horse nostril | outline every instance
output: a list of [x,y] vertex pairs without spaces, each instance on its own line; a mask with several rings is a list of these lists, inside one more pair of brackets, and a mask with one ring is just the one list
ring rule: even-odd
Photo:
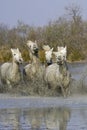
[[61,57],[58,57],[58,60],[61,60]]
[[34,50],[38,50],[38,48],[34,47]]
[[18,60],[21,62],[23,62],[23,60],[21,59]]
[[34,51],[36,53],[38,53],[38,48],[35,48]]

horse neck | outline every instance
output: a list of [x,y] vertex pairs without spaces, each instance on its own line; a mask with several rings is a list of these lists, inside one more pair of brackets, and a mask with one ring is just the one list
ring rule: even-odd
[[50,62],[47,62],[46,60],[46,66],[48,66],[52,64],[53,63],[51,58]]
[[36,55],[31,52],[31,49],[29,52],[31,62],[33,63],[37,63],[39,59],[38,56],[38,54]]
[[59,65],[59,69],[60,73],[64,74],[65,73],[67,72],[68,68],[66,61],[64,61],[64,63]]
[[13,73],[17,73],[19,70],[19,64],[17,64],[13,59],[12,66],[12,71]]
[[40,62],[37,54],[37,56],[35,55],[33,55],[32,60],[33,58],[33,63],[39,64]]
[[30,51],[29,50],[29,54],[31,61],[33,57],[33,55],[31,51]]
[[29,52],[31,63],[34,63],[36,61],[35,56],[31,51]]

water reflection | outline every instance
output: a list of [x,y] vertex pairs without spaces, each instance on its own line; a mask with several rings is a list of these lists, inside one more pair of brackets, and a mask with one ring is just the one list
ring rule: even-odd
[[67,126],[67,130],[87,130],[87,107],[85,108],[81,109],[83,108],[73,109],[71,111],[71,116],[70,121],[69,121]]
[[0,130],[11,130],[16,129],[14,130],[19,130],[20,123],[19,119],[20,121],[20,111],[17,109],[3,109],[5,110],[0,110]]
[[66,130],[67,124],[68,120],[69,122],[70,116],[70,110],[66,108],[57,108],[59,109],[53,108],[55,109],[48,109],[45,113],[45,120],[46,128],[48,128],[50,130]]
[[70,118],[70,109],[66,108],[40,108],[42,109],[38,108],[40,109],[1,109],[0,112],[0,130],[66,130],[67,124]]

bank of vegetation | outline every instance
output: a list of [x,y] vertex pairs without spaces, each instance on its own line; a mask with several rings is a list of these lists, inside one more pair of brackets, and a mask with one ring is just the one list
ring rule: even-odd
[[17,48],[17,47],[21,50],[24,60],[24,61],[28,61],[29,59],[27,48],[25,45],[26,41],[29,40],[35,41],[36,40],[40,48],[40,58],[43,63],[44,59],[44,54],[41,48],[43,44],[49,44],[50,47],[54,47],[54,51],[58,45],[61,46],[67,46],[68,53],[68,57],[67,57],[69,61],[75,61],[86,60],[87,58],[87,21],[82,18],[80,7],[76,6],[77,5],[73,5],[65,8],[65,14],[57,19],[53,21],[51,21],[46,25],[42,27],[39,27],[31,26],[20,21],[19,20],[17,24],[15,27],[11,28],[9,26],[2,23],[0,23],[0,62],[10,61],[11,59],[11,55],[10,48]]

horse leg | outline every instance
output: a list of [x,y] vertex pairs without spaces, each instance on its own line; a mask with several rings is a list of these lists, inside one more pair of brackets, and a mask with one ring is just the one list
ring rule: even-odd
[[70,83],[66,89],[66,95],[69,96],[70,96],[70,92],[71,94],[70,89]]
[[12,86],[9,80],[6,80],[7,83],[10,89],[12,88]]
[[61,87],[61,89],[64,99],[66,97],[66,93],[64,89],[63,85],[59,86]]

